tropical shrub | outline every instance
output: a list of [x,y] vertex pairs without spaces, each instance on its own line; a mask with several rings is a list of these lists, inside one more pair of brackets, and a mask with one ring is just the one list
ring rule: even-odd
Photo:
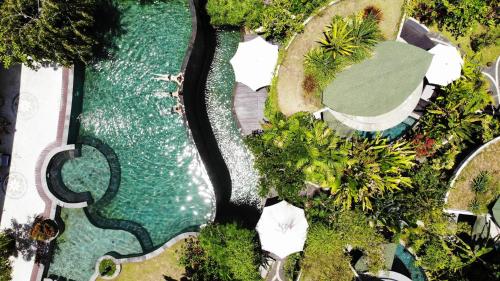
[[210,24],[217,26],[240,26],[245,25],[254,27],[258,26],[258,19],[263,10],[263,1],[257,0],[208,0],[206,7],[207,11],[210,16]]
[[415,164],[415,153],[409,142],[405,141],[397,141],[389,144],[387,139],[379,135],[371,140],[364,138],[356,137],[345,142],[344,149],[347,149],[347,159],[346,164],[341,171],[340,177],[332,184],[328,186],[337,203],[347,209],[351,208],[353,203],[358,203],[362,205],[363,209],[372,209],[372,198],[388,193],[400,190],[404,188],[411,188],[411,178],[406,175]]
[[370,198],[411,186],[411,179],[404,175],[414,164],[415,154],[408,142],[400,141],[389,144],[386,139],[379,136],[372,140],[364,139],[357,137],[347,140],[336,136],[334,132],[325,122],[316,120],[307,113],[299,113],[287,118],[280,116],[264,126],[264,131],[262,135],[249,137],[247,143],[255,156],[255,168],[261,172],[260,180],[261,194],[265,195],[272,190],[276,190],[279,196],[292,202],[302,202],[303,200],[299,195],[307,182],[330,191],[337,205],[349,209],[353,203],[358,203],[367,209],[372,208]]
[[376,230],[370,227],[369,223],[364,215],[358,212],[347,211],[339,214],[335,217],[334,221],[330,226],[318,223],[313,225],[309,230],[301,266],[304,280],[319,280],[344,280],[348,281],[353,280],[353,273],[350,267],[351,258],[348,254],[346,249],[348,245],[354,249],[362,251],[366,258],[370,271],[377,272],[383,268],[384,260],[382,247],[384,240],[382,236],[377,234]]
[[493,249],[488,246],[478,244],[474,246],[469,244],[461,238],[465,234],[469,235],[469,233],[462,233],[465,228],[461,227],[454,222],[452,218],[442,212],[442,209],[433,209],[422,214],[420,218],[423,223],[421,226],[407,228],[403,230],[401,238],[407,245],[413,249],[418,257],[416,264],[422,266],[431,280],[449,280],[444,277],[458,271],[475,261]]
[[489,172],[487,171],[480,171],[478,175],[472,180],[472,190],[476,193],[484,193],[486,192],[491,181],[491,176]]
[[479,67],[474,61],[470,60],[465,62],[462,78],[445,87],[439,89],[440,93],[436,100],[430,104],[426,113],[421,120],[423,125],[421,129],[425,135],[436,140],[440,143],[447,139],[453,146],[462,147],[467,143],[479,143],[488,141],[498,131],[499,123],[497,119],[490,116],[482,111],[492,102],[491,97],[487,91],[487,86],[481,73]]
[[407,225],[415,226],[418,219],[430,210],[439,209],[443,209],[445,195],[448,190],[447,175],[440,170],[435,170],[429,162],[426,162],[409,174],[412,180],[412,188],[403,190],[397,192],[384,194],[375,198],[372,212],[370,214],[379,224],[385,226],[385,228],[394,233],[399,233],[402,221]]
[[11,64],[22,63],[35,68],[39,63],[46,64],[55,62],[65,66],[70,66],[77,62],[89,63],[98,54],[100,54],[107,43],[107,33],[118,24],[117,13],[113,10],[111,2],[104,0],[90,0],[64,1],[46,0],[42,1],[22,0],[6,0],[1,2],[0,11],[0,60],[7,69]]
[[115,274],[116,270],[116,265],[113,260],[109,259],[104,259],[100,262],[99,267],[99,272],[100,276],[112,276]]
[[323,38],[319,42],[320,46],[335,59],[338,57],[351,55],[355,51],[353,50],[359,46],[355,44],[355,36],[351,33],[353,33],[353,29],[348,18],[343,18],[339,16],[335,16],[332,20],[332,23],[326,27],[323,33]]
[[190,280],[197,281],[209,280],[232,281],[248,281],[261,280],[258,269],[262,259],[255,231],[241,228],[235,224],[228,224],[224,225],[212,224],[201,229],[199,236],[195,239],[188,239],[187,244],[182,248],[181,265],[186,267],[187,274]]
[[415,148],[417,158],[424,158],[432,156],[435,152],[436,151],[436,147],[435,145],[436,143],[434,139],[427,137],[421,134],[417,134],[414,138],[412,142],[412,143]]
[[[304,66],[306,77],[309,75],[315,77],[318,82],[319,87],[315,90],[316,97],[319,101],[321,91],[334,79],[336,73],[347,66],[361,61],[370,55],[373,48],[382,38],[376,19],[372,16],[365,17],[361,14],[344,18],[337,16],[333,18],[331,24],[324,29],[323,36],[319,42],[320,46],[312,49],[305,55]],[[310,96],[313,92],[305,90]]]
[[496,15],[496,6],[495,1],[471,0],[439,0],[435,1],[425,0],[415,0],[410,2],[409,14],[426,24],[431,24],[435,23],[439,26],[446,29],[456,37],[464,35],[474,24],[479,23],[491,26],[495,25],[498,18]]
[[288,0],[274,0],[265,9],[261,17],[261,24],[264,31],[264,35],[266,38],[275,40],[280,42],[284,42],[294,34],[298,32],[302,31],[303,27],[302,23],[305,17],[301,14],[295,14],[290,11],[292,8],[292,3]]
[[261,173],[260,182],[261,194],[266,195],[272,190],[276,190],[280,197],[294,203],[303,201],[299,196],[299,192],[303,189],[306,181],[312,182],[320,186],[331,186],[338,180],[337,175],[346,160],[346,152],[340,146],[340,140],[324,122],[315,121],[309,113],[299,113],[287,118],[282,115],[277,116],[271,123],[264,125],[264,131],[262,135],[250,137],[246,141],[255,157],[255,167]]
[[12,273],[11,263],[9,259],[13,251],[12,246],[13,246],[13,242],[11,237],[2,232],[0,232],[0,281],[10,281],[11,279],[11,271]]

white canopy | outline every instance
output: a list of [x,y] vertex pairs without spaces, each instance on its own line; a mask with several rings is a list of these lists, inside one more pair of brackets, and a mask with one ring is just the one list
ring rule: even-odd
[[278,46],[266,42],[262,37],[258,36],[256,38],[246,42],[239,43],[239,45],[236,53],[230,61],[234,69],[236,81],[246,84],[248,86],[254,91],[270,84],[273,76],[273,72],[278,59]]
[[445,86],[458,79],[461,75],[461,71],[463,63],[463,59],[461,57],[459,51],[455,47],[441,44],[437,45],[428,51],[434,55],[430,66],[427,72],[426,76],[429,82],[429,83],[438,85]]
[[281,201],[281,202],[265,208],[258,223],[256,228],[258,232],[262,247],[262,249],[275,254],[280,258],[284,258],[293,253],[302,251],[307,235],[308,224],[303,210],[292,205],[285,201]]

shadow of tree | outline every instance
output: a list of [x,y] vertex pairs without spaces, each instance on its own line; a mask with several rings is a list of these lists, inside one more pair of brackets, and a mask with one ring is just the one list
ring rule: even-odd
[[118,7],[117,2],[112,0],[102,0],[98,2],[98,6],[95,10],[94,19],[95,19],[94,32],[98,43],[94,45],[93,51],[94,55],[94,62],[105,59],[109,59],[117,48],[115,41],[116,37],[122,36],[126,31],[121,24],[121,18],[124,11]]
[[33,222],[33,218],[29,218],[26,223],[20,223],[14,219],[11,220],[11,227],[3,232],[14,241],[14,243],[11,255],[17,258],[21,256],[25,260],[30,262],[33,258],[36,264],[40,264],[41,263],[46,264],[51,262],[52,258],[50,254],[50,250],[49,243],[43,241],[39,241],[32,239],[30,234],[31,232]]

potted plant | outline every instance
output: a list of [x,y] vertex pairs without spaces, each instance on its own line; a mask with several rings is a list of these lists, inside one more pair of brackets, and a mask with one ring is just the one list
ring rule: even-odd
[[38,216],[40,217],[36,217],[33,223],[30,234],[31,238],[38,241],[43,241],[47,242],[52,240],[56,238],[59,232],[58,226],[57,226],[56,222],[50,219],[46,219],[42,217]]
[[107,280],[113,279],[117,277],[119,273],[121,268],[120,265],[115,263],[112,259],[108,258],[105,258],[100,261],[99,266],[98,268],[100,277]]

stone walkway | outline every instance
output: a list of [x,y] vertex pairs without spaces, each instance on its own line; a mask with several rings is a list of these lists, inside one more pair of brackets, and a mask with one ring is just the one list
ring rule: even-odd
[[483,70],[483,73],[489,81],[490,83],[490,89],[492,93],[496,106],[500,105],[500,92],[499,88],[500,80],[499,82],[500,62],[500,57],[496,58],[498,59],[489,67],[485,67]]
[[303,33],[297,35],[290,45],[279,71],[277,86],[278,92],[278,104],[280,109],[286,116],[301,111],[306,111],[313,112],[319,109],[315,106],[306,102],[303,96],[302,83],[304,75],[303,63],[305,54],[312,48],[318,45],[317,41],[321,38],[325,25],[327,27],[334,15],[347,16],[360,11],[369,5],[373,5],[381,9],[384,14],[380,26],[384,36],[389,39],[396,38],[401,18],[401,11],[404,0],[346,0],[336,2],[321,12],[309,21],[305,27]]
[[[36,71],[22,66],[19,85],[19,100],[13,145],[12,156],[8,180],[3,184],[6,189],[6,194],[3,213],[0,223],[0,229],[11,227],[11,219],[23,224],[28,222],[30,218],[42,214],[49,217],[49,212],[53,210],[50,202],[46,201],[45,195],[38,188],[37,166],[41,156],[52,146],[59,143],[62,139],[61,128],[65,127],[66,106],[65,99],[68,89],[67,71],[62,68],[43,67]],[[26,260],[21,256],[12,259],[13,270],[12,274],[13,280],[39,280],[39,273],[43,270],[43,266],[39,267],[34,263],[34,259]]]

